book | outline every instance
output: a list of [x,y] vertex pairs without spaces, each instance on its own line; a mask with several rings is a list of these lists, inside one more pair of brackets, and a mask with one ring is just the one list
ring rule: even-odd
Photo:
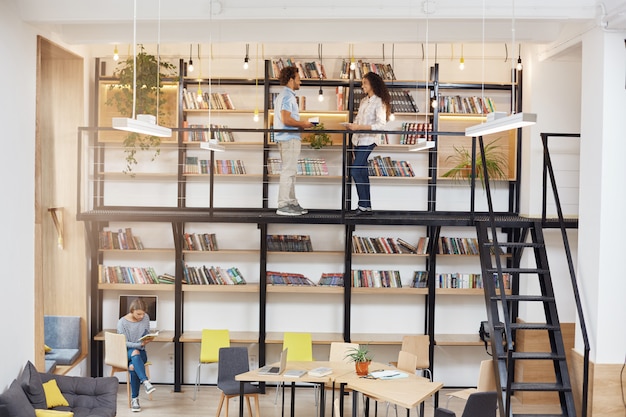
[[326,367],[319,367],[308,371],[308,374],[313,377],[322,377],[327,375],[332,374],[332,368]]
[[371,376],[376,379],[392,379],[407,378],[408,374],[407,373],[396,370],[384,370],[380,371],[375,371],[370,373]]
[[158,336],[159,332],[157,329],[156,331],[152,331],[152,332],[143,336],[139,339],[139,341],[143,341],[144,340],[153,338],[157,336]]
[[284,377],[289,378],[299,378],[303,375],[307,373],[307,371],[305,370],[288,370],[284,372]]

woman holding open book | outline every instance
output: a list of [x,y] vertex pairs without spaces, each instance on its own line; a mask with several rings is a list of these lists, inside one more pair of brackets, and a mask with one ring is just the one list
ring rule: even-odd
[[143,299],[137,298],[131,302],[129,309],[129,313],[119,319],[117,327],[117,333],[125,335],[128,354],[129,367],[131,390],[131,411],[136,412],[141,411],[138,398],[140,387],[143,383],[147,395],[156,390],[148,379],[146,374],[145,365],[147,361],[147,355],[144,346],[154,339],[150,337],[143,337],[150,333],[150,319],[147,313],[147,306]]
[[[391,99],[390,94],[382,78],[373,72],[369,72],[362,77],[362,89],[366,96],[361,100],[356,118],[353,123],[346,124],[346,129],[359,131],[368,130],[382,130],[387,122],[391,111]],[[368,158],[375,146],[379,143],[381,134],[371,133],[357,133],[352,136],[352,143],[354,147],[354,157],[350,171],[355,183],[359,200],[355,214],[372,214],[370,191],[370,185],[368,171]]]

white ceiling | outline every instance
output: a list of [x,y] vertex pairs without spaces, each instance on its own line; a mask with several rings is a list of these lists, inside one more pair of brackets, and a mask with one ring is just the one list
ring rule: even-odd
[[[626,29],[626,0],[606,0],[600,3],[594,0],[416,0],[211,0],[143,0],[137,0],[137,30],[155,38],[160,5],[160,42],[200,42],[208,40],[210,35],[224,41],[291,42],[326,42],[331,41],[354,42],[388,41],[399,42],[480,42],[484,37],[487,42],[511,41],[513,22],[516,38],[522,42],[548,43],[556,40],[562,32],[578,26],[582,28],[599,23],[603,18]],[[132,42],[133,0],[96,1],[92,0],[0,0],[13,2],[25,22],[54,33],[69,44],[82,44],[124,42]]]

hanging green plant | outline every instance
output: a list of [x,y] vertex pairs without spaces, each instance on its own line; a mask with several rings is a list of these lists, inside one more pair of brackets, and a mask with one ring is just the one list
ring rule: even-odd
[[316,149],[320,149],[328,145],[332,145],[332,141],[329,134],[323,131],[324,129],[324,125],[325,124],[321,123],[313,127],[314,132],[308,135],[303,138],[303,142],[310,144],[311,148]]
[[[159,108],[159,119],[163,114],[161,109],[166,100],[162,92],[163,85],[162,79],[171,76],[176,67],[168,62],[160,61],[153,55],[147,54],[143,45],[139,45],[139,51],[136,56],[137,67],[136,84],[135,114],[147,114],[156,115]],[[111,85],[109,89],[113,92],[105,104],[109,106],[114,106],[123,117],[133,117],[133,81],[134,63],[133,56],[131,56],[118,64],[114,76],[119,79],[119,83]],[[126,164],[125,173],[131,172],[137,163],[136,155],[138,150],[153,150],[152,162],[160,153],[161,138],[153,136],[129,133],[123,141]]]
[[[499,138],[484,146],[486,166],[488,175],[491,180],[500,180],[508,178],[508,159],[497,143],[501,139]],[[442,177],[463,180],[471,180],[472,174],[472,152],[464,147],[458,147],[454,146],[454,154],[447,157],[446,162],[450,161],[456,165],[442,175]],[[476,177],[480,179],[484,189],[484,171],[481,154],[477,150],[476,161]]]

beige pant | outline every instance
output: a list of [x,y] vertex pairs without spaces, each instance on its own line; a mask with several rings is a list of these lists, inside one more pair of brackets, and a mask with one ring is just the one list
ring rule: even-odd
[[297,205],[298,203],[295,194],[295,185],[297,170],[297,163],[300,153],[301,145],[301,141],[297,139],[292,139],[290,140],[277,142],[280,153],[281,161],[281,167],[279,188],[278,197],[278,209],[289,205]]

